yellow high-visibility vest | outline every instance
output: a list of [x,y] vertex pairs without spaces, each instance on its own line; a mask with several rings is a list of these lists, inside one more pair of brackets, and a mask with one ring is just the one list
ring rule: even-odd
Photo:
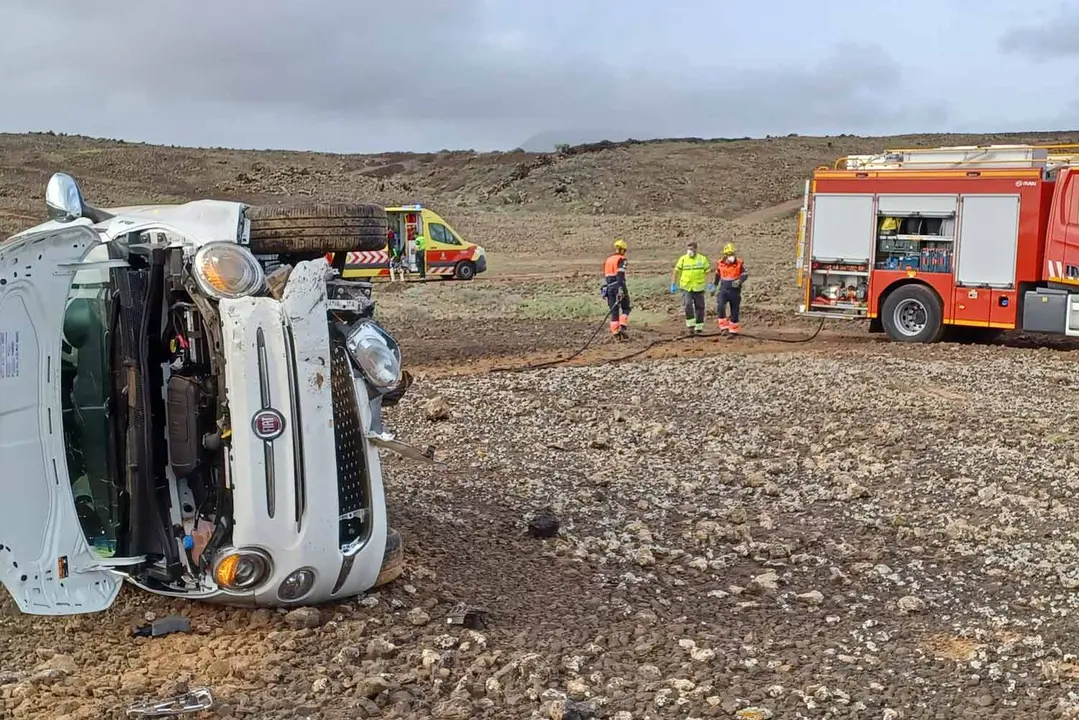
[[711,266],[709,259],[702,254],[698,253],[691,257],[688,253],[679,257],[674,269],[679,272],[678,283],[681,290],[691,292],[703,292],[707,286],[707,276]]

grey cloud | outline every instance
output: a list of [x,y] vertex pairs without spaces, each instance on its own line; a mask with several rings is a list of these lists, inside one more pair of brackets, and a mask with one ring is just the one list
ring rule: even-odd
[[1047,60],[1065,56],[1073,56],[1079,54],[1079,8],[1070,8],[1059,13],[1039,24],[1016,26],[1003,33],[999,39],[999,47],[1006,52],[1022,54],[1039,61]]
[[896,102],[903,77],[898,63],[878,46],[837,47],[815,64],[801,67],[688,69],[662,66],[662,52],[628,52],[627,58],[640,58],[640,67],[615,67],[599,59],[571,32],[529,36],[530,27],[516,28],[526,39],[520,48],[500,48],[490,42],[484,0],[397,0],[393,3],[356,0],[225,0],[164,3],[4,0],[6,19],[0,31],[0,69],[5,68],[6,95],[17,104],[5,122],[45,128],[184,143],[355,150],[396,149],[389,143],[407,143],[414,149],[511,147],[538,132],[571,127],[614,128],[639,138],[679,135],[729,135],[926,129],[945,120],[944,105]]

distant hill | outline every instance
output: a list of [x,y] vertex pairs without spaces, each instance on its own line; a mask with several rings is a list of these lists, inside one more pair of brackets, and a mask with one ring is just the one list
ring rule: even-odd
[[726,219],[801,197],[805,181],[815,167],[832,163],[840,156],[899,147],[1029,142],[1041,144],[1079,142],[1079,131],[968,135],[917,135],[881,138],[851,136],[649,140],[579,144],[553,152],[497,152],[385,153],[369,155],[167,147],[50,133],[0,134],[0,237],[44,219],[44,188],[51,172],[68,171],[78,180],[89,200],[102,206],[181,201],[205,197],[261,203],[285,199],[362,200],[386,204],[419,202],[447,209],[523,210],[578,214],[660,215],[690,213]]
[[654,139],[649,137],[635,136],[631,133],[622,131],[577,129],[575,130],[547,131],[536,134],[520,145],[521,149],[530,152],[552,152],[562,145],[576,145],[596,143],[604,141],[620,142],[632,138],[643,140]]

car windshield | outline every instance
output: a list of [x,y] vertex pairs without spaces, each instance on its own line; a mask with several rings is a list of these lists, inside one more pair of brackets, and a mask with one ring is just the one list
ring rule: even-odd
[[76,273],[69,295],[63,324],[61,376],[63,423],[68,469],[77,514],[87,541],[96,555],[106,557],[114,556],[121,522],[120,481],[110,449],[110,402],[113,388],[110,357],[110,328],[112,316],[112,288],[108,270],[93,269]]

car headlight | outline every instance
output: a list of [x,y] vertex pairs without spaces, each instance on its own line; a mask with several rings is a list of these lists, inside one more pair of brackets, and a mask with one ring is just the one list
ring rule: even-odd
[[262,291],[266,286],[265,274],[257,259],[245,248],[234,243],[221,241],[208,243],[199,248],[195,254],[192,267],[193,274],[201,290],[208,295],[217,299],[233,299],[251,295]]
[[278,588],[278,596],[281,600],[288,601],[295,601],[300,599],[309,593],[314,584],[316,578],[315,571],[311,568],[301,568],[288,575]]
[[214,576],[218,586],[231,591],[246,591],[254,589],[265,582],[269,577],[272,571],[272,564],[268,556],[259,551],[247,549],[232,551],[220,557],[216,566]]
[[368,380],[378,388],[387,389],[397,384],[401,378],[401,355],[399,347],[392,337],[375,324],[370,322],[363,322],[352,329],[346,339],[346,347],[351,356],[364,372]]

